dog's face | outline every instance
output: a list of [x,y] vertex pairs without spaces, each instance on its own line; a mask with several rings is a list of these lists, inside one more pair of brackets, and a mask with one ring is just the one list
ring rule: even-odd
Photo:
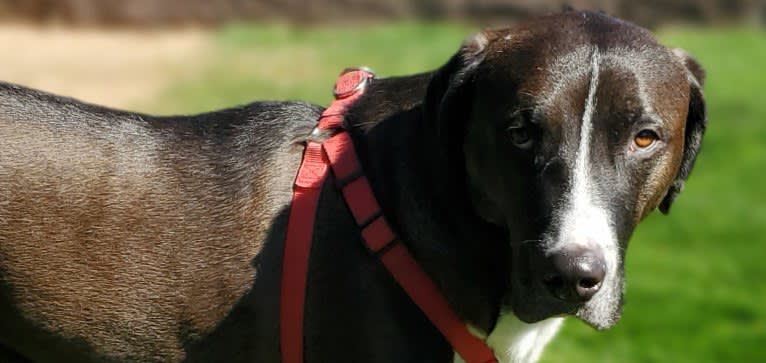
[[434,76],[426,103],[440,118],[440,136],[452,145],[464,145],[457,158],[466,166],[466,182],[475,210],[482,218],[507,230],[512,253],[509,259],[511,274],[506,304],[521,320],[532,322],[563,314],[574,314],[596,328],[610,328],[620,318],[623,290],[623,266],[627,242],[638,222],[656,208],[666,212],[689,174],[700,145],[705,126],[704,104],[700,89],[702,70],[686,53],[659,45],[648,31],[598,13],[572,12],[539,19],[509,30],[484,32],[467,41],[459,54]]

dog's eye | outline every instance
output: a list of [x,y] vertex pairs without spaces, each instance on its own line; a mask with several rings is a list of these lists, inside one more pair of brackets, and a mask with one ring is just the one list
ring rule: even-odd
[[643,149],[649,147],[655,143],[659,138],[656,132],[651,130],[645,129],[637,133],[634,139],[634,142],[636,146]]
[[511,140],[517,147],[524,148],[528,148],[531,144],[531,139],[529,131],[526,127],[522,126],[512,126],[507,129],[510,136]]

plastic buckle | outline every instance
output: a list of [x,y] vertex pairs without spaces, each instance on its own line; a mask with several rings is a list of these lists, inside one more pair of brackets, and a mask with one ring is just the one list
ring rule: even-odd
[[368,68],[362,67],[360,68],[348,68],[343,71],[336,82],[333,92],[335,99],[344,99],[356,93],[365,88],[370,80],[374,78],[374,73]]

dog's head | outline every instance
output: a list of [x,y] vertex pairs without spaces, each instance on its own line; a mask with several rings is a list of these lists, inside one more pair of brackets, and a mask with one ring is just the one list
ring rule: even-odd
[[521,319],[530,323],[560,314],[574,314],[596,328],[610,328],[620,318],[623,292],[623,266],[627,242],[638,222],[657,207],[666,214],[689,174],[699,149],[706,122],[701,86],[704,75],[701,67],[685,52],[662,47],[647,30],[602,14],[586,12],[570,12],[536,19],[507,30],[485,31],[467,40],[457,55],[433,75],[424,104],[428,118],[435,121],[437,137],[453,165],[465,165],[465,180],[476,213],[489,222],[507,229],[512,252],[509,258],[512,276],[506,304]]

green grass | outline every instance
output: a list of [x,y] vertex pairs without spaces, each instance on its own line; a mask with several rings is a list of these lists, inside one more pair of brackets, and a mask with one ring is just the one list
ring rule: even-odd
[[[641,225],[631,243],[627,261],[628,289],[624,318],[615,329],[599,333],[572,319],[544,355],[544,363],[563,362],[766,362],[766,240],[766,181],[763,170],[766,165],[766,32],[750,29],[672,28],[659,32],[665,44],[686,48],[708,69],[708,80],[705,88],[709,111],[709,131],[691,181],[675,205],[670,216],[654,215]],[[193,112],[229,106],[257,99],[304,99],[325,105],[330,99],[330,88],[338,72],[346,66],[368,65],[383,75],[409,74],[434,68],[445,62],[471,30],[466,26],[437,24],[402,24],[361,27],[331,27],[300,29],[277,25],[261,26],[235,25],[222,30],[217,37],[217,53],[204,60],[208,66],[194,79],[179,80],[151,109],[161,112]]]
[[455,50],[463,38],[471,33],[468,27],[439,24],[424,25],[412,24],[366,26],[365,27],[297,28],[281,25],[254,26],[232,25],[221,31],[217,38],[218,44],[215,54],[206,59],[208,66],[193,79],[183,80],[168,90],[166,97],[149,108],[154,111],[166,113],[179,112],[187,113],[225,107],[258,99],[300,99],[326,105],[332,98],[331,88],[338,74],[346,67],[367,65],[382,75],[396,75],[428,70],[440,66]]

